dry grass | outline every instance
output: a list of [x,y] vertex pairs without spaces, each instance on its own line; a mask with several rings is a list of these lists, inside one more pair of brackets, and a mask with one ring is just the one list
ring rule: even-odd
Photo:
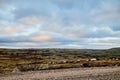
[[43,60],[38,60],[40,59],[34,60],[36,59],[31,60],[23,59],[10,59],[0,60],[0,72],[2,73],[11,72],[15,69],[13,68],[17,68],[21,71],[33,71],[51,69],[60,69],[69,68],[73,68],[88,67],[98,67],[113,66],[120,66],[120,60],[102,60],[92,61],[88,61],[81,59],[80,58],[78,62],[78,59],[46,59],[46,58]]
[[[72,68],[89,67],[97,67],[114,66],[120,66],[119,51],[119,49],[115,50],[115,53],[113,50],[109,52],[109,49],[107,52],[103,50],[104,51],[91,50],[87,50],[63,49],[0,49],[0,73],[10,73],[16,68],[23,72],[26,71],[31,71],[44,70],[57,69]],[[92,58],[96,58],[98,60],[93,61],[89,60]],[[101,53],[96,53],[99,52]],[[116,60],[117,59],[119,60]]]

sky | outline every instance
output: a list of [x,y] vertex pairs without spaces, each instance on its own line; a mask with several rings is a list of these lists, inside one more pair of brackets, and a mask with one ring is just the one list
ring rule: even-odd
[[120,47],[120,0],[0,0],[0,48],[63,48],[94,49],[106,49],[116,47]]

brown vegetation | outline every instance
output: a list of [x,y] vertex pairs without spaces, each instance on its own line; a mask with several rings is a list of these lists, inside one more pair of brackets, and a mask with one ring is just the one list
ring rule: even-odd
[[[55,49],[23,49],[5,49],[0,49],[0,73],[13,72],[15,68],[19,69],[19,71],[35,71],[39,70],[54,69],[72,68],[87,67],[95,67],[112,66],[120,66],[120,61],[118,57],[119,53],[117,50],[116,57],[111,55],[110,54],[110,59],[108,53],[105,51],[107,53],[107,57],[104,57],[105,55],[102,54],[103,51],[102,50],[101,52],[101,56],[100,53],[95,54],[97,55],[92,55],[94,54],[94,51],[91,52],[87,53],[85,53],[89,51],[87,50],[79,50]],[[100,51],[95,51],[95,52],[100,52]],[[90,55],[92,56],[88,56],[88,54]],[[111,57],[115,57],[114,58],[111,58]]]

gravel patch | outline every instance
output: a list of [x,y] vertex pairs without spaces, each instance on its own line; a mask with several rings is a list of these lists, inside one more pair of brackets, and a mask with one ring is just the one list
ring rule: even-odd
[[77,68],[67,69],[51,70],[46,70],[36,71],[22,72],[18,73],[14,73],[7,75],[2,76],[1,75],[0,80],[120,80],[120,67],[93,67],[91,68]]

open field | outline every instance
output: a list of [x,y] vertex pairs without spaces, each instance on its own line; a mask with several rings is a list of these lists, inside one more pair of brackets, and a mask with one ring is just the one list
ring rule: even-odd
[[120,66],[120,48],[114,48],[112,49],[105,50],[101,50],[83,49],[0,49],[0,73],[8,73],[15,72],[16,70],[16,69],[22,72],[29,71],[35,71],[44,70],[57,69],[74,68],[94,67],[98,67],[115,66]]
[[3,74],[0,78],[0,80],[120,80],[120,67],[99,67],[101,68],[97,67],[93,67],[91,68],[77,68],[65,69],[53,70],[49,70],[35,71],[23,72],[15,73],[3,76]]
[[112,48],[114,49],[101,50],[83,49],[0,49],[0,80],[120,80],[120,48]]

